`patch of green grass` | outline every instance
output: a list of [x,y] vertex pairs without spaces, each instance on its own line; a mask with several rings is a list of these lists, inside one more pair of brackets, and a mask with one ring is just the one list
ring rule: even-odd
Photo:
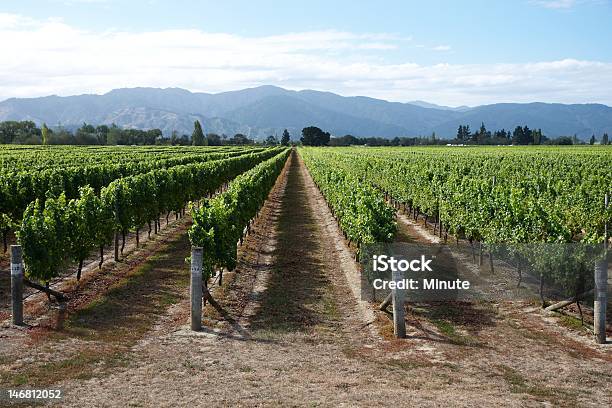
[[495,305],[490,302],[458,302],[441,302],[419,303],[410,306],[410,312],[417,316],[427,319],[436,326],[441,335],[445,337],[454,344],[475,347],[483,347],[486,345],[477,339],[478,334],[482,328],[497,324],[496,320],[497,312]]
[[443,320],[436,319],[431,322],[438,328],[438,329],[442,334],[448,337],[453,337],[457,336],[457,334],[454,326],[450,322]]
[[480,346],[483,345],[471,336],[462,334],[458,332],[454,325],[450,322],[446,320],[435,319],[431,321],[437,328],[440,332],[443,335],[451,342],[458,345],[473,346]]
[[11,383],[15,386],[28,385],[46,385],[58,382],[65,378],[75,378],[84,380],[89,379],[95,376],[94,372],[91,370],[91,366],[96,365],[103,361],[104,355],[97,351],[93,350],[81,351],[70,357],[57,361],[49,362],[39,365],[30,366],[20,372],[11,379]]
[[516,393],[526,393],[527,389],[527,385],[526,380],[519,372],[512,368],[504,365],[500,365],[499,367],[502,371],[502,376],[506,382],[510,385],[511,392]]
[[511,367],[503,365],[496,366],[501,370],[503,378],[509,386],[512,393],[526,394],[531,396],[540,401],[545,400],[549,401],[555,405],[572,406],[576,406],[577,403],[576,398],[577,392],[573,390],[568,390],[551,387],[544,385],[530,383],[528,379],[519,372]]
[[27,374],[18,374],[12,378],[11,381],[14,386],[19,386],[27,384],[29,379]]
[[443,304],[438,304],[434,307],[428,310],[428,314],[435,319],[454,319],[462,315],[461,309],[456,306],[452,304],[448,304],[442,303]]
[[338,320],[340,318],[340,314],[335,301],[331,293],[326,293],[326,294],[323,298],[323,309],[325,314],[329,317],[334,320]]
[[567,328],[578,331],[582,331],[586,330],[586,327],[585,327],[580,319],[569,315],[564,314],[560,314],[558,320],[561,325]]
[[169,292],[165,292],[160,295],[160,297],[159,302],[160,306],[164,307],[171,306],[178,303],[180,300],[180,296],[179,296],[175,293]]

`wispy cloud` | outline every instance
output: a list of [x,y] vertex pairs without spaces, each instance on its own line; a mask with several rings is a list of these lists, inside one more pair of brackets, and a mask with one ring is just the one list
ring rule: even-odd
[[451,46],[447,45],[439,45],[432,48],[435,51],[447,51],[451,50]]
[[531,3],[545,8],[563,10],[568,10],[580,5],[591,4],[602,4],[609,0],[530,0]]
[[[12,56],[0,59],[0,100],[10,97],[25,97],[59,94],[102,93],[118,87],[152,86],[157,87],[181,87],[195,91],[216,92],[266,84],[277,85],[292,89],[321,89],[348,95],[366,95],[398,101],[423,100],[452,105],[472,105],[504,101],[600,102],[612,104],[612,63],[569,59],[555,61],[513,64],[445,64],[419,65],[407,59],[398,62],[396,49],[406,46],[406,39],[383,33],[354,33],[335,30],[291,33],[273,36],[249,37],[223,33],[210,33],[199,30],[172,30],[137,32],[115,31],[97,32],[79,29],[57,20],[39,21],[20,16],[0,14],[0,55]],[[411,42],[401,53],[418,52]]]
[[572,7],[576,4],[576,0],[531,0],[535,4],[546,8],[557,9],[567,9]]
[[54,0],[55,2],[60,3],[67,5],[83,4],[87,5],[88,4],[99,4],[108,3],[112,1],[110,0]]

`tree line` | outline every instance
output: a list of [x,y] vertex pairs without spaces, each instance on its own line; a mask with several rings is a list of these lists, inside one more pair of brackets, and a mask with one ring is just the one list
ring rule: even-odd
[[[43,123],[40,128],[32,121],[8,121],[0,122],[0,144],[84,145],[188,145],[207,146],[236,145],[250,145],[258,143],[244,134],[238,133],[231,137],[214,133],[205,133],[200,122],[195,120],[192,135],[181,134],[174,130],[169,137],[164,137],[161,130],[156,128],[147,130],[121,128],[115,124],[95,126],[85,123],[73,132],[61,126],[53,129]],[[586,144],[575,135],[550,138],[544,135],[541,129],[531,129],[527,126],[518,126],[512,131],[503,129],[490,132],[483,122],[479,129],[472,133],[469,125],[459,125],[455,139],[442,139],[437,137],[435,132],[430,136],[384,138],[380,137],[357,137],[350,135],[331,137],[330,133],[314,126],[304,127],[300,141],[302,145],[317,146],[344,146],[357,145],[380,146],[405,146],[459,144],[484,145],[567,145]],[[291,142],[291,136],[286,128],[280,139],[271,135],[259,143],[267,145],[279,145],[288,146]],[[598,143],[604,145],[612,143],[606,132],[599,139],[593,134],[588,143],[592,145]]]
[[353,145],[374,146],[414,146],[437,145],[443,145],[449,142],[448,140],[440,139],[436,138],[434,134],[433,137],[396,137],[392,139],[388,139],[379,137],[356,137],[352,135],[346,135],[341,137],[331,138],[328,145],[331,146],[349,146]]
[[95,126],[85,123],[73,132],[61,126],[54,129],[48,127],[44,122],[39,129],[33,121],[5,121],[0,123],[0,144],[33,144],[56,145],[114,145],[125,144],[146,145],[158,143],[162,137],[161,129],[151,129],[147,130],[119,128],[116,124]]
[[[347,146],[356,145],[379,146],[408,146],[431,145],[461,144],[476,145],[570,145],[587,144],[575,135],[550,138],[544,135],[541,129],[531,129],[527,126],[518,126],[512,131],[502,130],[489,131],[483,122],[476,132],[471,131],[469,125],[460,125],[455,139],[439,139],[434,132],[431,136],[385,138],[377,137],[358,137],[351,135],[347,135],[339,137],[330,137],[330,134],[316,127],[303,128],[301,141],[302,145],[317,146]],[[604,145],[611,144],[608,134],[604,133],[599,140],[593,134],[588,143],[592,145],[598,143]]]
[[[59,145],[180,145],[187,146],[191,145],[204,146],[239,145],[254,145],[256,141],[243,134],[238,133],[231,137],[224,134],[209,133],[205,134],[201,124],[197,119],[194,123],[194,129],[191,135],[185,134],[179,135],[178,131],[173,131],[170,137],[165,137],[160,129],[156,128],[147,130],[121,128],[115,124],[95,126],[85,123],[80,127],[73,131],[61,126],[51,129],[44,122],[40,128],[32,121],[6,121],[0,122],[0,144]],[[289,132],[285,129],[280,141],[274,136],[270,136],[262,142],[266,145],[288,145],[290,141]]]
[[[550,138],[544,135],[541,129],[531,129],[527,126],[517,126],[512,132],[504,129],[492,131],[487,129],[483,122],[479,129],[472,133],[470,129],[469,125],[460,125],[454,140],[456,143],[467,144],[492,145],[502,144],[509,145],[567,145],[586,144],[578,138],[576,134],[572,136],[563,136],[555,138]],[[604,133],[599,141],[593,133],[588,143],[592,145],[598,142],[603,145],[609,144],[609,138],[607,133]]]

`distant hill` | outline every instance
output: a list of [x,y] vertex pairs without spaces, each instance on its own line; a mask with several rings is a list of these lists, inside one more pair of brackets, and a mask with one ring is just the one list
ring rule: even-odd
[[122,127],[146,129],[159,127],[167,136],[173,131],[190,134],[196,119],[203,123],[205,131],[230,135],[241,133],[260,139],[272,134],[281,135],[284,128],[288,128],[294,139],[299,137],[301,128],[312,125],[320,127],[336,136],[344,135],[385,137],[430,135],[433,131],[441,138],[453,138],[460,124],[468,124],[475,131],[483,121],[488,129],[513,129],[518,125],[526,125],[532,128],[542,128],[546,136],[576,135],[586,140],[593,134],[612,133],[612,108],[601,104],[574,104],[570,105],[539,103],[519,104],[507,103],[469,107],[452,108],[419,101],[400,103],[365,97],[345,97],[333,93],[309,90],[292,91],[270,85],[253,88],[216,94],[195,93],[179,88],[135,88],[117,89],[102,95],[83,95],[63,97],[51,96],[36,98],[13,98],[0,102],[0,120],[32,120],[39,124],[45,122],[51,126],[61,125],[72,128],[85,122],[97,125],[115,123]]
[[429,103],[425,101],[415,100],[416,101],[411,101],[407,103],[410,104],[426,108],[429,108],[445,110],[458,111],[462,112],[472,109],[468,106],[451,107]]

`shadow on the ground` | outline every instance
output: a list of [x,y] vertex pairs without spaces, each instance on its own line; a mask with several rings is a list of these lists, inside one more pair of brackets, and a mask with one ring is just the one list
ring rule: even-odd
[[72,314],[63,324],[65,333],[95,339],[124,342],[130,339],[136,340],[144,334],[165,311],[167,307],[179,301],[181,297],[181,291],[185,291],[188,283],[188,269],[181,254],[189,254],[189,242],[187,234],[183,234],[169,243],[167,249],[153,256],[111,287],[104,295]]
[[[496,312],[491,304],[484,303],[458,302],[432,302],[409,305],[409,310],[415,317],[406,322],[425,334],[425,339],[444,342],[458,345],[474,347],[487,347],[479,338],[478,335],[482,329],[496,325]],[[436,327],[436,331],[429,330],[420,321],[424,318]]]
[[330,283],[324,272],[324,262],[325,244],[318,235],[317,226],[309,207],[305,183],[300,173],[298,160],[292,160],[289,168],[286,192],[283,200],[279,222],[278,244],[274,252],[275,266],[270,273],[268,286],[263,295],[261,305],[253,319],[250,326],[253,331],[290,332],[308,331],[318,325],[327,323],[335,305],[328,292]]

